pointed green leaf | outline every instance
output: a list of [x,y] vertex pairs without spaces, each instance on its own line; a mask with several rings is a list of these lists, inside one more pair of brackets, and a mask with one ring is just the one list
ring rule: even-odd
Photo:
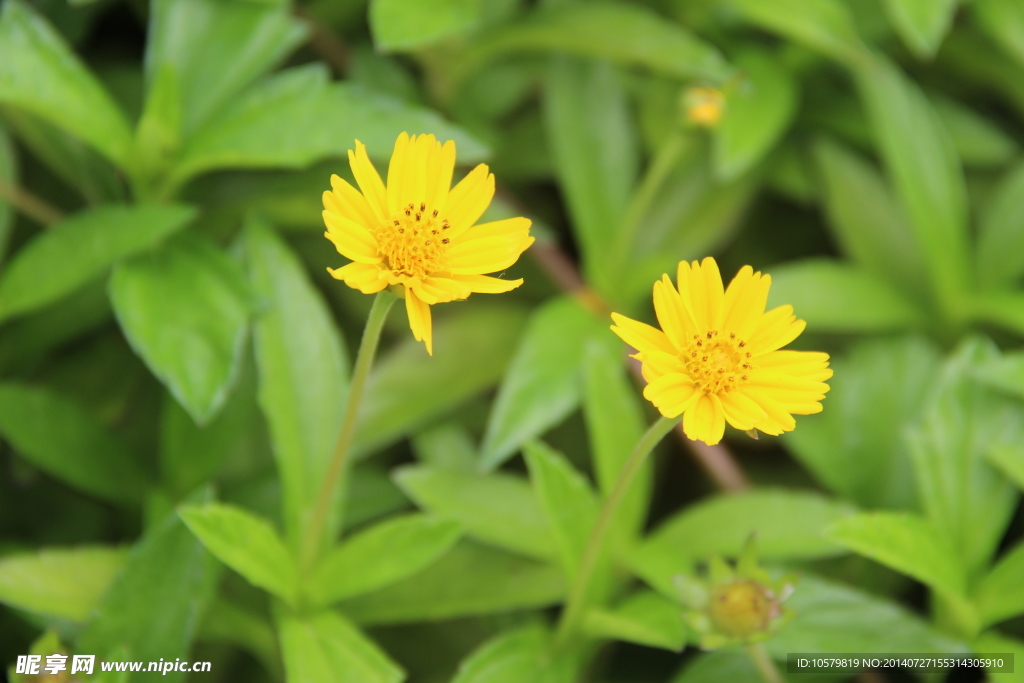
[[420,573],[378,591],[357,597],[341,604],[343,611],[361,624],[380,624],[430,621],[546,607],[562,600],[565,592],[564,573],[557,567],[464,541],[459,543],[446,555]]
[[8,605],[47,616],[77,622],[83,622],[95,607],[124,562],[127,550],[119,548],[79,546],[72,548],[44,548],[36,552],[8,555],[0,559],[0,601]]
[[524,453],[529,470],[532,487],[538,503],[545,516],[558,547],[560,558],[568,580],[575,576],[578,570],[592,529],[597,520],[599,504],[589,483],[568,461],[564,455],[539,442],[529,442],[524,447]]
[[842,62],[853,63],[863,60],[867,50],[857,34],[852,17],[847,8],[840,0],[730,0],[747,20]]
[[321,295],[317,292],[300,262],[283,241],[264,225],[252,221],[246,229],[246,256],[253,288],[266,303],[266,308],[254,323],[254,348],[260,378],[259,401],[270,429],[283,495],[285,528],[290,541],[296,540],[318,490],[335,442],[347,391],[347,360],[341,336]]
[[970,4],[970,10],[975,20],[987,34],[1021,66],[1024,66],[1024,8],[1014,0],[977,0]]
[[678,604],[650,591],[640,591],[624,600],[612,610],[592,609],[585,617],[583,627],[586,633],[594,637],[619,640],[678,652],[682,650],[686,643],[687,630],[683,620],[683,611]]
[[[636,388],[627,377],[624,354],[617,353],[605,345],[592,342],[586,346],[584,358],[584,414],[597,483],[604,496],[609,495],[629,457],[645,430],[643,409]],[[622,502],[612,526],[620,539],[631,539],[644,524],[651,493],[653,467],[649,458],[638,472]]]
[[265,589],[289,602],[294,601],[297,590],[297,572],[294,562],[277,533],[270,523],[248,511],[231,505],[215,503],[202,506],[194,505],[180,507],[177,512],[190,530],[216,558],[240,574],[254,585]]
[[916,242],[904,212],[879,172],[866,161],[834,140],[822,137],[814,147],[814,156],[823,181],[823,196],[831,231],[844,253],[866,271],[906,291],[919,294],[924,292],[925,273],[923,256]]
[[877,146],[909,218],[916,240],[923,252],[932,290],[946,310],[954,313],[964,307],[963,293],[967,291],[970,274],[966,193],[960,160],[936,113],[921,91],[898,68],[880,56],[856,72],[858,87],[873,126]]
[[639,147],[635,128],[631,119],[625,90],[619,72],[609,64],[553,57],[548,69],[544,100],[545,130],[553,156],[558,179],[571,217],[574,233],[582,251],[583,268],[589,279],[600,292],[611,292],[614,286],[603,267],[615,242],[614,237],[627,209],[639,166]]
[[1024,439],[1024,428],[1018,402],[994,393],[974,379],[974,370],[998,357],[998,350],[990,341],[974,339],[965,342],[947,362],[929,396],[929,405],[922,421],[907,432],[907,441],[914,464],[920,507],[953,547],[958,558],[971,576],[987,567],[1009,524],[1018,499],[1014,486],[987,462],[986,453],[996,446],[1018,446]]
[[903,441],[904,431],[920,419],[926,405],[928,394],[940,365],[939,349],[922,338],[904,337],[893,339],[878,339],[857,343],[848,355],[834,360],[835,375],[830,381],[826,409],[818,416],[802,421],[799,429],[787,434],[783,440],[788,449],[830,490],[866,508],[914,508],[916,498],[911,460]]
[[989,462],[1011,480],[1020,490],[1024,491],[1024,452],[1019,445],[999,446],[994,447],[986,454]]
[[[127,649],[133,659],[152,661],[178,658],[187,659],[200,618],[213,594],[220,574],[218,564],[174,512],[149,529],[130,552],[122,570],[117,576],[75,643],[81,652],[107,653],[119,646]],[[202,491],[190,497],[189,502],[200,504],[210,501],[209,491]],[[179,672],[171,672],[164,678],[169,681],[181,681],[185,676]],[[132,682],[147,680],[144,674],[129,677]]]
[[181,236],[157,251],[118,264],[111,275],[109,290],[116,316],[131,345],[147,365],[198,423],[205,423],[220,410],[239,371],[246,337],[251,299],[242,271],[229,256],[206,241],[193,236]]
[[471,72],[502,53],[548,51],[594,57],[622,64],[640,66],[678,78],[722,81],[730,76],[730,68],[716,48],[695,37],[680,26],[637,4],[599,0],[585,5],[570,3],[543,4],[520,21],[508,23],[493,31],[483,33],[463,58],[465,62],[461,67],[465,73]]
[[528,626],[497,635],[480,646],[461,663],[452,683],[520,683],[526,681],[533,683],[570,683],[574,680],[575,668],[568,654],[552,658],[549,654],[549,644],[550,636],[542,626]]
[[908,513],[877,512],[861,514],[838,521],[826,532],[829,538],[865,556],[914,578],[948,596],[962,596],[966,588],[965,568],[948,539],[928,520]]
[[993,120],[955,100],[929,92],[929,98],[944,127],[948,132],[955,147],[964,164],[968,166],[1001,166],[1012,160],[1018,153],[1019,147],[1015,140],[1002,130]]
[[792,595],[784,605],[795,616],[777,635],[764,643],[771,656],[784,661],[788,652],[885,652],[964,653],[967,649],[965,645],[937,631],[927,622],[898,603],[812,574],[804,573],[796,584]]
[[182,106],[182,129],[186,136],[228,103],[247,85],[279,63],[305,39],[307,33],[303,24],[292,17],[288,7],[279,3],[224,2],[217,0],[156,0],[152,7],[145,63],[147,82],[153,84],[161,70],[170,66],[177,75]]
[[520,337],[525,315],[521,308],[508,305],[496,306],[485,303],[478,307],[472,300],[462,309],[434,322],[434,356],[428,356],[422,344],[406,334],[403,342],[379,358],[368,382],[356,434],[356,448],[360,453],[389,444],[432,423],[497,383],[508,366]]
[[580,362],[586,339],[598,325],[593,315],[572,299],[561,297],[546,303],[532,316],[501,384],[491,412],[481,451],[481,467],[485,470],[494,469],[507,459],[526,441],[536,437],[565,418],[577,405],[580,398]]
[[958,0],[886,0],[884,6],[892,23],[901,37],[905,45],[920,59],[930,59],[934,56],[951,25],[955,11],[958,5]]
[[[1019,662],[1024,656],[1024,640],[1013,638],[994,630],[989,630],[978,637],[973,644],[973,651],[978,654],[997,653],[1012,653],[1015,657],[1015,661]],[[1024,678],[1020,669],[1016,668],[1013,674],[989,672],[989,679],[996,683],[1021,683]]]
[[196,214],[192,207],[171,204],[100,207],[79,212],[38,235],[16,253],[0,277],[0,319],[31,311],[53,302],[81,287],[122,259],[149,248],[185,226]]
[[306,588],[315,604],[325,605],[384,587],[419,572],[434,562],[453,546],[461,534],[459,523],[416,513],[387,520],[357,533],[329,551],[317,566]]
[[481,0],[371,0],[369,10],[369,20],[375,48],[384,51],[408,51],[427,46],[445,38],[458,35],[473,27],[481,18],[483,10]]
[[794,115],[797,96],[797,86],[792,76],[770,54],[751,51],[735,62],[746,78],[730,93],[720,124],[714,129],[714,156],[715,170],[718,177],[726,181],[738,178],[760,161],[785,132]]
[[469,473],[476,469],[477,451],[470,435],[466,429],[454,423],[446,423],[423,431],[413,437],[412,446],[418,459],[425,464],[440,469],[451,469]]
[[0,432],[21,456],[53,476],[92,495],[117,502],[138,502],[149,486],[149,477],[141,467],[136,457],[120,439],[108,431],[95,415],[74,401],[42,388],[10,383],[0,384]]
[[93,146],[115,164],[126,164],[131,142],[131,135],[124,115],[93,75],[78,59],[60,35],[39,15],[21,0],[8,0],[0,12],[0,52],[6,56],[0,63],[0,103],[11,105],[43,118]]
[[462,525],[467,534],[485,542],[533,557],[544,559],[554,558],[558,552],[547,520],[527,482],[519,476],[497,473],[485,476],[422,466],[401,467],[394,475],[396,482],[421,507],[438,516],[453,519]]
[[405,673],[386,653],[339,614],[329,611],[300,616],[283,615],[277,619],[281,649],[288,681],[298,683],[398,683],[405,679]]
[[1000,558],[995,565],[980,581],[975,592],[975,597],[984,627],[1024,613],[1024,582],[1020,581],[1024,573],[1024,543],[1019,543]]
[[1024,163],[1019,163],[1007,171],[988,202],[983,205],[979,232],[976,265],[980,280],[987,286],[1010,285],[1024,272]]

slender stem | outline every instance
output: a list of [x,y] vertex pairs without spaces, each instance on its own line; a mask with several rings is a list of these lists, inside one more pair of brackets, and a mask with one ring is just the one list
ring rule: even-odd
[[315,503],[306,536],[303,552],[303,566],[308,568],[316,558],[323,541],[322,537],[347,465],[363,393],[376,352],[385,319],[396,298],[390,291],[384,290],[377,294],[366,323],[353,372],[342,422],[332,457]]
[[46,227],[58,222],[63,218],[63,213],[26,189],[17,185],[10,185],[0,180],[0,199],[6,202],[19,212]]
[[599,559],[603,551],[611,524],[635,476],[652,450],[679,420],[661,417],[645,433],[634,448],[618,477],[613,488],[605,500],[586,544],[578,572],[574,578],[558,629],[558,643],[563,646],[578,630]]
[[762,677],[766,683],[784,683],[779,671],[775,664],[767,653],[762,644],[758,643],[745,645],[748,653]]

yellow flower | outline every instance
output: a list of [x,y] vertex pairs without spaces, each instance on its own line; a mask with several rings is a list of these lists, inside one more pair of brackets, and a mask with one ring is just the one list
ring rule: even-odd
[[694,87],[687,90],[684,95],[684,105],[686,116],[690,123],[709,128],[717,125],[721,119],[725,106],[725,96],[721,91],[713,88]]
[[638,351],[633,357],[641,361],[643,376],[648,382],[643,394],[668,418],[684,415],[683,426],[687,437],[713,445],[722,439],[726,420],[740,430],[756,429],[774,436],[795,428],[794,414],[804,415],[820,412],[828,385],[823,382],[832,376],[826,353],[779,350],[802,333],[806,322],[794,318],[792,306],[786,305],[764,312],[771,278],[744,265],[725,291],[716,261],[709,257],[701,263],[678,263],[678,291],[667,275],[653,285],[654,308],[662,330],[614,313],[612,330]]
[[494,178],[485,164],[479,165],[451,189],[455,158],[455,142],[439,143],[433,135],[410,136],[403,132],[397,139],[390,162],[386,187],[367,156],[365,145],[356,140],[356,151],[348,151],[351,168],[361,192],[336,175],[331,176],[332,191],[323,192],[325,235],[351,263],[337,269],[328,269],[332,276],[365,293],[375,293],[389,286],[402,286],[411,330],[432,355],[432,342],[430,305],[466,298],[472,293],[501,293],[518,287],[523,280],[505,280],[484,275],[508,269],[535,240],[529,235],[530,221],[522,217],[474,225],[489,205],[494,193]]

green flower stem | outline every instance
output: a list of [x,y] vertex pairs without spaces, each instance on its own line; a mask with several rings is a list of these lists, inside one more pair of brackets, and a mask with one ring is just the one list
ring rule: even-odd
[[612,490],[604,502],[586,545],[579,569],[574,579],[558,629],[557,639],[558,645],[564,645],[578,632],[597,564],[607,541],[611,524],[634,478],[652,450],[671,429],[679,422],[679,418],[661,418],[647,430],[638,442],[621,471]]
[[769,656],[761,643],[752,643],[745,646],[746,650],[766,683],[784,683],[779,671],[775,664]]
[[325,529],[337,492],[343,481],[356,426],[360,406],[368,376],[374,360],[384,322],[397,297],[386,289],[377,294],[366,323],[354,368],[341,426],[332,457],[315,503],[305,538],[302,566],[308,569],[315,560],[322,546]]

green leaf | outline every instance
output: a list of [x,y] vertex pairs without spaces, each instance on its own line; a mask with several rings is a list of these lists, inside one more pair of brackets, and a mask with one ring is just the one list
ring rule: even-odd
[[109,290],[115,313],[127,339],[146,364],[197,422],[203,424],[210,420],[222,406],[239,371],[247,332],[251,297],[242,272],[231,258],[208,242],[193,236],[181,236],[158,250],[118,264],[111,275]]
[[568,655],[553,658],[549,653],[550,636],[544,627],[532,625],[499,634],[481,645],[461,663],[452,683],[520,683],[527,681],[534,683],[571,683],[576,673],[574,663]]
[[974,19],[991,39],[995,41],[1003,50],[1015,60],[1019,66],[1024,66],[1024,8],[1014,0],[977,0],[970,4],[970,10]]
[[966,257],[969,252],[966,194],[960,161],[949,137],[934,110],[917,86],[894,66],[879,56],[856,72],[858,87],[872,123],[878,148],[908,216],[917,241],[925,256],[925,262],[934,294],[946,311],[954,313],[962,308],[964,292],[969,290],[970,269]]
[[275,530],[270,523],[248,511],[231,505],[213,503],[201,506],[195,505],[179,507],[178,513],[190,530],[214,556],[248,580],[251,584],[265,589],[289,602],[295,601],[298,587],[297,570],[293,560]]
[[131,134],[124,115],[96,79],[69,48],[61,37],[40,15],[20,0],[5,1],[0,17],[0,50],[6,57],[0,64],[0,103],[8,104],[43,118],[93,146],[111,161],[122,166],[126,163],[131,143]]
[[993,448],[986,454],[989,462],[1011,480],[1020,489],[1024,492],[1024,452],[1019,447],[1009,446],[998,446]]
[[827,532],[828,537],[858,553],[912,577],[950,597],[962,596],[967,588],[964,564],[949,541],[929,520],[907,513],[876,512],[859,514],[836,522]]
[[671,553],[682,559],[704,560],[713,555],[737,556],[752,532],[756,533],[759,557],[776,559],[829,557],[843,554],[842,549],[824,538],[823,532],[833,522],[848,516],[854,512],[850,506],[811,492],[776,490],[759,490],[741,494],[719,495],[690,506],[661,524],[648,538],[645,545],[658,548],[660,552]]
[[312,64],[286,70],[265,79],[245,91],[226,106],[220,114],[190,137],[177,159],[170,183],[176,187],[186,179],[215,168],[228,167],[258,168],[273,167],[301,168],[327,155],[342,155],[352,142],[339,135],[326,67],[321,64]]
[[717,176],[726,181],[738,178],[758,163],[779,139],[791,122],[795,111],[797,87],[791,75],[779,65],[778,60],[767,53],[750,51],[735,61],[746,77],[730,94],[720,123],[714,130],[714,165]]
[[836,60],[847,63],[857,63],[866,57],[866,49],[858,36],[851,16],[846,6],[838,0],[731,0],[746,20],[795,41]]
[[540,559],[554,559],[558,554],[556,543],[545,516],[527,482],[518,476],[496,473],[485,476],[421,466],[404,466],[395,472],[394,477],[399,486],[421,507],[438,516],[452,519],[460,523],[468,535],[487,543]]
[[160,465],[162,482],[173,496],[180,497],[212,477],[246,475],[270,459],[267,431],[256,400],[256,374],[253,362],[246,361],[235,387],[220,413],[206,425],[199,426],[171,395],[165,397],[160,424]]
[[594,316],[575,301],[567,297],[559,297],[546,303],[533,314],[498,391],[489,419],[481,450],[480,465],[484,470],[492,470],[506,460],[526,441],[538,436],[562,420],[575,409],[580,399],[580,361],[587,338],[598,327]]
[[[341,336],[322,297],[312,284],[303,266],[282,240],[263,224],[252,222],[247,226],[245,237],[246,254],[252,287],[268,306],[254,323],[254,348],[260,378],[259,401],[269,426],[282,489],[285,529],[290,541],[297,541],[318,490],[334,446],[347,393],[347,359]],[[337,515],[332,514],[327,531],[333,538]]]
[[969,340],[951,357],[941,372],[940,381],[931,390],[929,406],[921,423],[909,431],[907,437],[914,464],[921,507],[929,518],[952,545],[970,576],[987,567],[1012,517],[1018,498],[1013,486],[986,462],[986,453],[996,446],[1018,446],[1024,439],[1024,424],[1021,420],[1019,403],[993,393],[974,379],[974,369],[997,357],[998,351],[990,341]]
[[901,37],[905,45],[920,59],[927,60],[934,56],[951,25],[959,0],[886,0],[884,6],[891,22]]
[[[755,681],[761,679],[761,674],[748,653],[738,647],[699,653],[685,664],[683,669],[672,679],[671,683],[731,683],[735,681]],[[784,681],[792,680],[784,677]],[[806,677],[800,680],[807,681]]]
[[102,595],[124,563],[126,550],[119,548],[81,546],[73,548],[45,548],[36,552],[4,556],[0,561],[0,601],[10,606],[47,616],[77,622],[83,622],[99,602]]
[[182,228],[196,215],[194,209],[188,206],[169,204],[101,207],[80,212],[41,233],[19,250],[0,277],[0,319],[38,309],[74,291],[105,271],[120,260],[150,247]]
[[891,339],[878,339],[858,343],[847,356],[833,361],[834,377],[830,380],[827,407],[819,416],[802,421],[799,429],[787,434],[783,440],[788,449],[830,490],[866,508],[915,508],[915,494],[911,459],[903,441],[904,431],[921,417],[940,362],[939,351],[931,344],[918,336]]
[[687,633],[682,616],[682,611],[677,604],[651,591],[640,591],[624,600],[612,610],[593,609],[586,614],[583,626],[585,632],[593,637],[619,640],[679,652],[685,646]]
[[624,308],[635,308],[639,301],[648,302],[652,285],[663,273],[674,272],[679,261],[685,259],[698,259],[724,245],[741,225],[741,220],[760,185],[752,173],[728,183],[719,182],[712,171],[709,151],[701,138],[691,135],[683,139],[677,162],[654,193],[649,208],[640,219],[631,241],[619,254],[618,278],[613,291],[605,293],[609,299]]
[[821,138],[814,147],[814,157],[821,175],[824,201],[831,231],[843,252],[865,270],[905,291],[917,294],[924,293],[925,271],[923,258],[902,208],[877,170],[865,160],[831,139]]
[[145,63],[147,82],[152,86],[161,71],[170,67],[177,76],[182,109],[181,113],[182,131],[186,137],[229,102],[247,85],[279,63],[306,38],[306,30],[303,24],[291,16],[290,9],[282,3],[258,2],[223,2],[219,0],[156,0],[152,5]]
[[797,316],[819,331],[853,332],[913,329],[924,325],[925,313],[894,286],[867,271],[828,259],[814,258],[776,267],[771,271],[772,281],[768,304],[768,308],[791,303]]
[[520,21],[507,23],[496,29],[482,34],[462,57],[462,78],[503,53],[549,51],[599,58],[622,64],[639,66],[677,78],[723,81],[729,77],[731,70],[716,48],[700,40],[678,25],[637,4],[597,0],[585,4],[567,3],[544,4]]
[[[604,345],[592,342],[586,346],[583,362],[584,396],[584,415],[597,484],[605,497],[610,494],[629,456],[645,431],[644,414],[635,387],[627,376],[623,357]],[[653,467],[650,459],[641,468],[622,501],[612,528],[615,536],[623,540],[631,539],[643,527],[651,494]]]
[[1024,163],[1019,163],[1007,171],[988,202],[983,205],[979,229],[976,264],[977,273],[982,284],[990,286],[1011,285],[1024,271]]
[[[964,653],[966,646],[934,630],[930,624],[897,603],[842,584],[804,573],[796,584],[793,594],[784,605],[795,614],[793,618],[777,635],[764,643],[772,657],[784,661],[788,652],[887,652]],[[796,676],[794,680],[803,680],[803,676]]]
[[422,343],[416,341],[406,334],[402,343],[379,358],[368,382],[356,435],[356,447],[362,453],[385,446],[428,425],[497,383],[513,355],[524,321],[524,311],[514,306],[476,305],[471,301],[460,310],[434,322],[434,356],[428,357]]
[[[219,565],[185,526],[176,513],[172,513],[158,523],[152,526],[132,549],[124,565],[75,643],[82,652],[106,653],[118,647],[126,648],[133,658],[146,661],[188,659],[189,649],[201,616],[214,592],[219,574]],[[188,502],[199,504],[210,502],[210,492],[204,491],[191,496]],[[164,677],[170,681],[180,681],[184,676],[176,671]],[[146,680],[145,676],[134,675],[132,681]]]
[[287,680],[299,683],[310,681],[321,683],[398,683],[405,679],[405,673],[388,655],[339,614],[330,611],[305,615],[281,615],[278,619],[278,627]]
[[213,599],[203,617],[197,637],[201,642],[216,643],[227,643],[245,650],[259,661],[275,680],[283,679],[277,636],[265,615],[258,612],[223,599]]
[[21,456],[53,476],[90,494],[116,502],[138,502],[149,486],[149,477],[141,468],[135,456],[122,441],[107,430],[95,415],[79,404],[42,388],[10,383],[0,384],[0,432]]
[[545,84],[544,111],[546,136],[554,158],[559,184],[570,214],[574,233],[582,251],[583,268],[588,278],[601,293],[612,291],[614,286],[603,267],[605,260],[611,256],[614,237],[626,213],[639,165],[639,146],[635,129],[630,117],[626,93],[617,70],[607,63],[553,57],[550,63]]
[[1012,160],[1018,153],[1019,147],[1015,140],[1008,135],[991,120],[955,100],[929,92],[929,98],[944,127],[948,132],[957,152],[965,165],[972,166],[1001,166]]
[[1018,351],[991,356],[970,370],[971,375],[988,386],[1015,397],[1024,400],[1024,352]]
[[1024,543],[1019,543],[1000,558],[995,565],[980,581],[975,591],[974,599],[978,607],[984,627],[1024,613],[1024,585],[1019,578],[1024,575]]
[[424,47],[443,39],[464,33],[479,21],[482,13],[481,0],[371,0],[369,10],[369,21],[375,47],[383,51],[409,51]]
[[979,293],[972,301],[973,315],[980,321],[988,322],[1015,333],[1019,337],[1024,337],[1024,292],[1016,291],[995,291]]
[[467,430],[463,427],[454,423],[445,423],[420,432],[413,437],[412,446],[418,460],[429,466],[440,469],[450,469],[465,472],[475,471],[478,458],[476,446]]
[[379,589],[416,573],[433,563],[455,544],[462,532],[459,523],[416,513],[387,520],[358,533],[335,547],[319,562],[306,589],[315,604],[324,605]]
[[133,170],[136,182],[136,193],[152,191],[146,184],[163,174],[181,144],[181,101],[177,73],[171,65],[165,64],[156,74],[147,94],[144,106],[137,125],[134,146]]
[[565,588],[563,574],[559,568],[467,542],[461,542],[437,562],[418,574],[380,590],[347,601],[341,605],[343,611],[359,623],[378,624],[430,621],[545,607],[563,599]]
[[529,442],[524,447],[524,454],[529,470],[532,487],[540,508],[543,512],[558,547],[560,558],[568,580],[571,581],[578,571],[591,530],[597,521],[598,501],[588,481],[568,461],[564,455],[539,442]]
[[381,516],[410,507],[410,501],[392,480],[387,471],[374,465],[359,463],[348,474],[348,488],[343,501],[345,508],[342,518],[346,527],[356,527]]

